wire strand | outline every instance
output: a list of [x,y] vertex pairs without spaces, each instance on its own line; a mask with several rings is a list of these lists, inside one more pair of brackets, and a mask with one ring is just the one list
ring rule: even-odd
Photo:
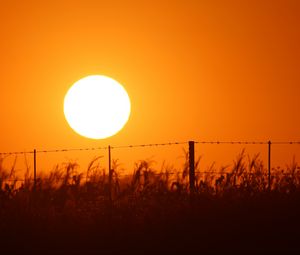
[[[281,141],[276,142],[266,141],[194,141],[195,144],[223,144],[254,145],[274,144],[277,145],[300,145],[300,141]],[[188,140],[184,142],[178,142],[156,143],[142,144],[130,145],[110,146],[111,149],[135,148],[142,147],[151,147],[166,146],[179,145],[188,144]],[[53,149],[49,150],[36,150],[36,153],[57,153],[61,152],[82,151],[107,150],[109,146],[105,146],[103,147],[80,148]],[[34,151],[13,151],[11,152],[0,152],[0,155],[15,155],[30,154],[34,154]]]

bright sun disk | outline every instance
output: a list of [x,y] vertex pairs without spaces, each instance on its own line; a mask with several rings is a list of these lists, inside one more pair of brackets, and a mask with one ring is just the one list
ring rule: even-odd
[[131,106],[129,97],[123,86],[113,79],[106,76],[98,75],[92,75],[81,79],[74,83],[67,93],[64,100],[64,112],[66,120],[74,131],[83,136],[94,139],[101,139],[109,137],[121,130],[128,120],[130,113]]

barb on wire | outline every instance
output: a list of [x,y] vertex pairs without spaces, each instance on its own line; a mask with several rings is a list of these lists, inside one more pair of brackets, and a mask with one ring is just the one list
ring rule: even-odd
[[23,152],[20,151],[16,152],[0,152],[0,155],[13,155],[28,154],[32,154],[35,152],[31,151],[25,151]]
[[115,146],[111,146],[112,149],[126,148],[130,148],[145,147],[150,147],[165,146],[178,145],[183,144],[187,144],[187,142],[170,142],[166,143],[155,143],[143,144],[131,145]]
[[261,142],[253,141],[195,141],[196,144],[268,144],[268,142],[263,142],[259,141]]
[[[258,145],[267,144],[270,142],[268,141],[195,141],[196,144],[241,144]],[[282,142],[271,142],[271,144],[300,144],[300,141],[284,141]]]
[[[36,150],[36,153],[52,153],[63,152],[78,151],[82,151],[101,150],[105,150],[109,147],[99,147],[95,148],[78,148],[66,149],[62,149],[44,150]],[[28,154],[32,154],[35,152],[33,151],[19,151],[15,152],[0,152],[0,155],[11,155]]]
[[45,153],[62,152],[79,151],[89,151],[94,150],[92,151],[97,150],[105,150],[109,147],[97,147],[95,148],[76,148],[66,149],[62,149],[46,150],[38,150],[35,152],[40,153]]
[[290,144],[300,144],[300,141],[291,141],[287,142],[272,142],[272,144],[287,144],[285,145]]

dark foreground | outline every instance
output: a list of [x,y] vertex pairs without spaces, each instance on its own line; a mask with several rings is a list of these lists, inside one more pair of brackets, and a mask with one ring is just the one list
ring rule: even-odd
[[32,208],[22,208],[22,204],[10,209],[8,215],[5,211],[1,211],[1,254],[15,254],[20,253],[39,254],[190,254],[300,254],[300,194],[284,195],[273,193],[260,194],[254,197],[224,197],[220,198],[201,195],[196,195],[193,199],[189,196],[174,194],[163,196],[141,199],[131,198],[133,201],[128,201],[126,206],[116,203],[110,208],[108,201],[87,204],[80,209],[70,201],[61,208],[45,208],[42,203],[32,204]]
[[196,176],[194,193],[190,194],[187,176],[187,165],[175,180],[171,180],[168,171],[156,175],[145,161],[139,162],[131,178],[119,179],[115,171],[110,186],[107,185],[107,177],[97,168],[89,167],[90,174],[88,179],[82,183],[74,165],[70,164],[64,169],[57,169],[46,178],[40,179],[34,188],[29,178],[21,187],[16,187],[15,183],[9,184],[5,183],[5,171],[0,168],[0,254],[156,254],[300,254],[300,167],[295,163],[285,171],[272,169],[273,175],[269,184],[262,163],[255,158],[245,164],[245,156],[241,154],[230,171],[221,175],[208,174]]

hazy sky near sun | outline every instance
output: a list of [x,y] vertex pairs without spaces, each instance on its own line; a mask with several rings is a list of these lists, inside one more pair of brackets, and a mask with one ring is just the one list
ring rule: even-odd
[[[0,81],[1,151],[18,150],[38,148],[84,147],[113,144],[155,143],[169,141],[206,140],[300,140],[299,96],[300,92],[300,0],[204,1],[199,0],[171,1],[114,1],[90,0],[28,1],[5,0],[1,2],[0,15],[1,38],[0,43],[1,58]],[[91,74],[103,74],[114,78],[124,85],[131,99],[132,107],[131,117],[123,130],[114,137],[101,141],[89,140],[74,133],[65,120],[63,113],[63,99],[69,87],[77,80]]]

